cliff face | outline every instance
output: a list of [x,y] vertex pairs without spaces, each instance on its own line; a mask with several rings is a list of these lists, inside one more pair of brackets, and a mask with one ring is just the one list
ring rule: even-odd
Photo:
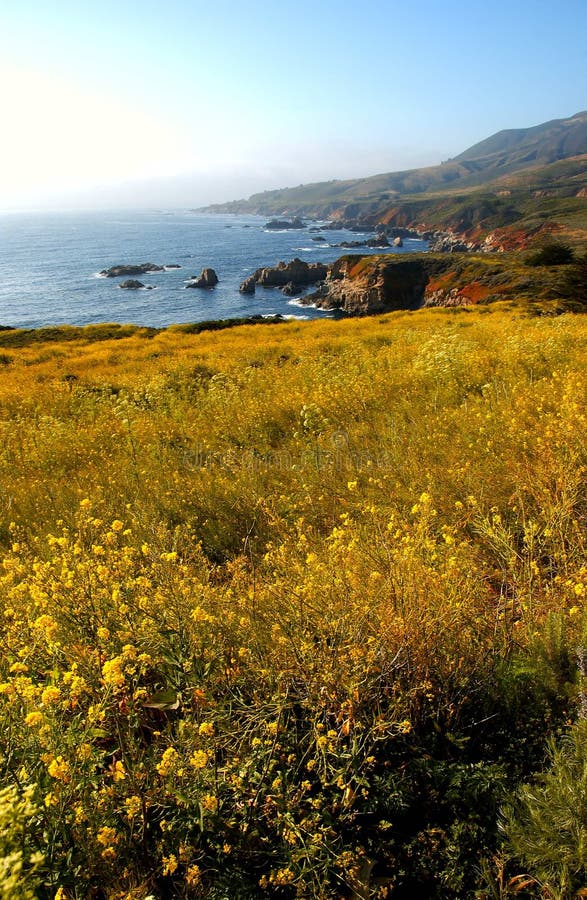
[[502,301],[532,304],[555,299],[564,267],[530,267],[526,265],[524,256],[516,252],[499,254],[447,253],[433,253],[402,255],[371,256],[349,255],[342,257],[330,266],[325,280],[316,292],[303,298],[302,302],[311,303],[322,309],[340,310],[348,315],[359,316],[398,310],[410,310],[426,307],[458,307]]
[[426,291],[432,272],[446,267],[448,262],[418,257],[408,260],[395,257],[347,256],[338,260],[330,267],[324,283],[316,293],[306,298],[307,302],[313,302],[321,309],[339,309],[350,315],[365,315],[403,309],[416,309],[425,305]]

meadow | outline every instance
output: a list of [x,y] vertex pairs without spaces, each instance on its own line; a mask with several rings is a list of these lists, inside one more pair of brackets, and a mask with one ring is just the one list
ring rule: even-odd
[[587,318],[579,315],[535,316],[497,304],[487,307],[395,313],[369,319],[254,325],[196,333],[181,325],[157,332],[131,328],[0,334],[0,772],[0,898],[140,900],[159,898],[562,898],[586,895],[585,749],[586,549]]

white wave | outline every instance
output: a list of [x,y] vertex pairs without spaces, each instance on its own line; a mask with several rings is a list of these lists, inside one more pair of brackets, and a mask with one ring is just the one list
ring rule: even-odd
[[308,320],[311,318],[308,316],[299,315],[291,314],[287,314],[282,317],[287,320]]
[[317,309],[316,305],[312,303],[306,303],[302,302],[302,300],[293,298],[287,301],[288,305],[304,308],[312,308]]

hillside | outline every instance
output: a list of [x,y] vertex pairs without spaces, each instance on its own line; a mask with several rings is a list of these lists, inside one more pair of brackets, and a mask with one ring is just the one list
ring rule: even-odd
[[444,190],[448,188],[463,188],[481,185],[520,170],[587,153],[587,112],[581,112],[567,119],[556,120],[531,128],[500,132],[468,149],[455,158],[437,166],[372,176],[367,178],[319,183],[255,194],[248,199],[209,207],[209,210],[229,212],[254,212],[270,214],[285,210],[315,215],[326,210],[330,212],[344,204],[386,192],[397,196]]
[[[570,897],[585,884],[580,795],[568,777],[558,803],[544,803],[553,824],[541,822],[540,858],[532,857],[533,833],[525,818],[549,786],[547,779],[522,792],[538,770],[557,785],[546,756],[547,740],[564,733],[582,745],[577,713],[582,686],[574,655],[584,638],[587,320],[584,316],[532,317],[495,307],[394,313],[365,319],[243,327],[194,334],[184,325],[161,331],[103,326],[46,333],[2,332],[0,399],[0,775],[0,856],[13,898],[193,898],[386,898],[541,897],[546,880],[551,896]],[[551,846],[564,871],[550,875],[544,853]],[[566,744],[568,766],[578,764]]]
[[545,229],[564,232],[575,243],[587,242],[587,111],[568,118],[527,129],[503,131],[473,146],[457,157],[439,166],[374,176],[370,178],[312,184],[254,195],[248,200],[213,206],[208,210],[220,212],[252,212],[265,215],[286,214],[318,218],[327,217],[372,227],[379,222],[418,229],[435,228],[453,231],[469,238],[483,238],[496,229],[506,229],[505,247],[517,247],[516,229],[525,243],[528,237],[543,236]]
[[480,165],[491,168],[503,167],[511,171],[516,167],[523,168],[533,162],[545,164],[584,153],[587,147],[587,110],[566,119],[555,120],[529,128],[503,130],[471,147],[453,159],[452,162],[470,162],[475,161]]

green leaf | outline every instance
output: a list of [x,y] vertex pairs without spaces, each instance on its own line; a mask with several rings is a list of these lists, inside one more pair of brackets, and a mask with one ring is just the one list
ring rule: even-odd
[[155,693],[150,697],[149,701],[143,704],[144,708],[163,710],[175,710],[179,708],[180,702],[179,695],[173,690],[163,690]]

